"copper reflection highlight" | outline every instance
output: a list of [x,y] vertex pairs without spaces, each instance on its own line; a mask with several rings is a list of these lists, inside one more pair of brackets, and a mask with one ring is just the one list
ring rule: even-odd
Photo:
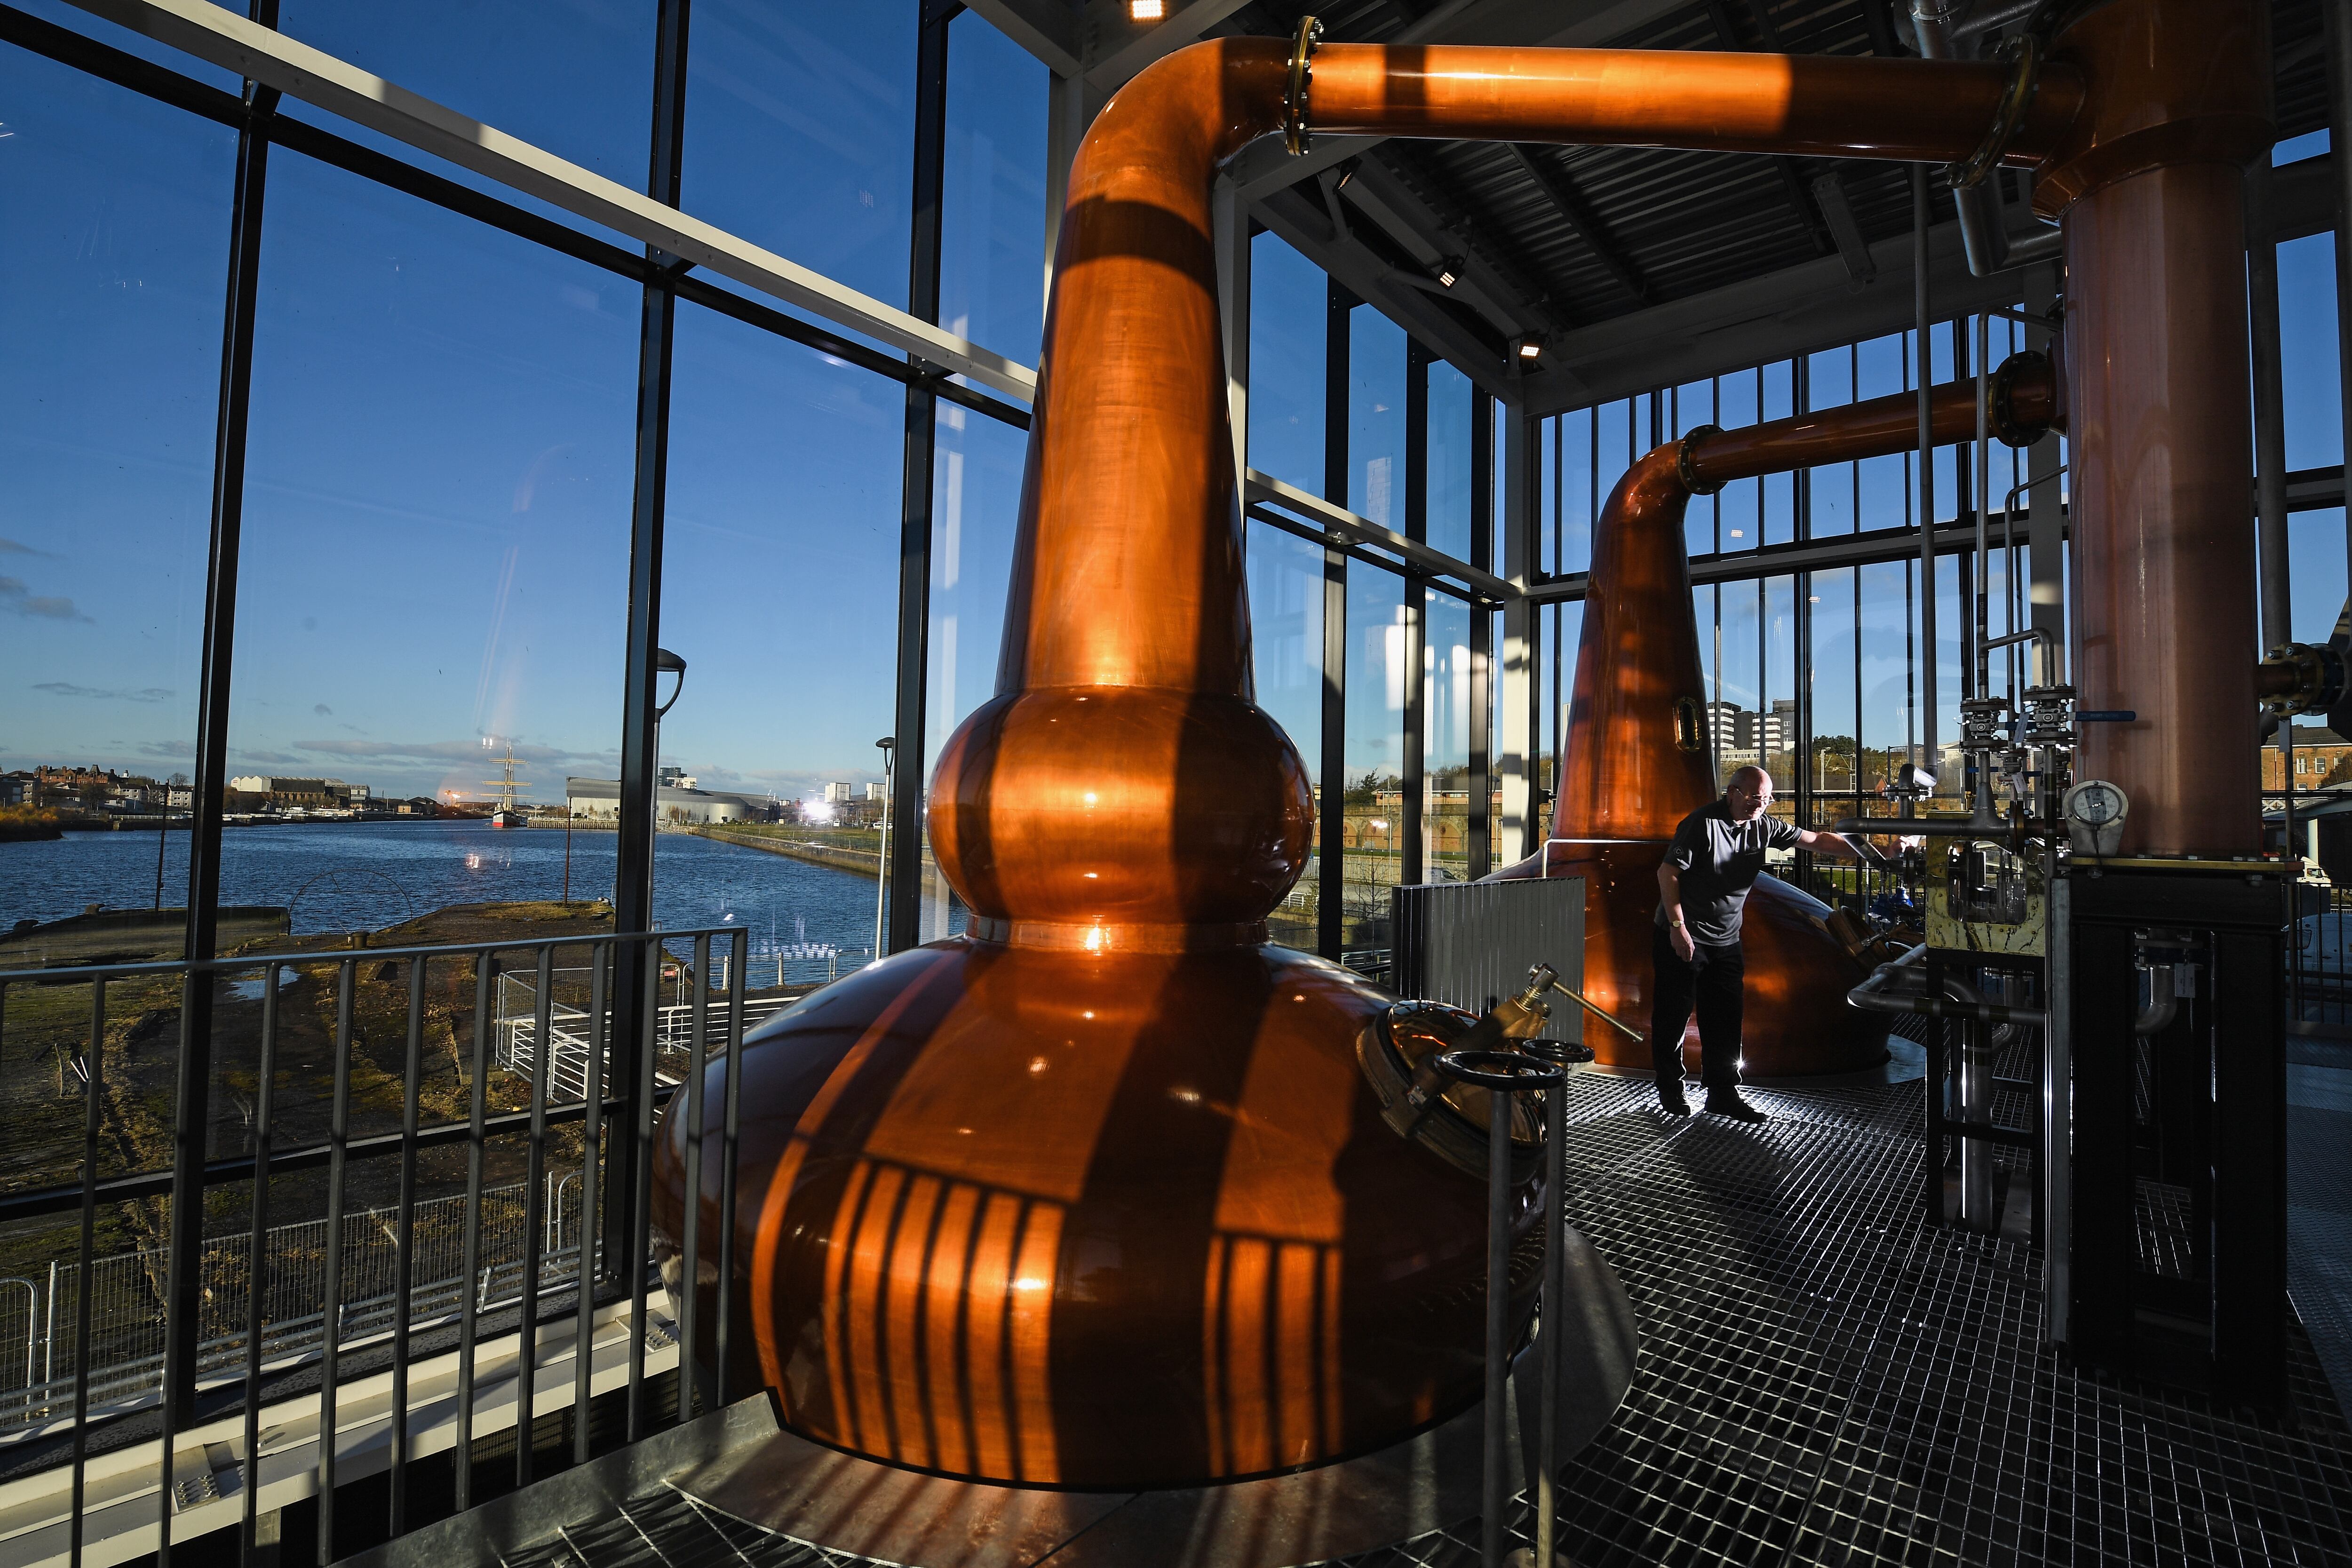
[[[1498,879],[1578,875],[1588,882],[1584,989],[1597,1005],[1644,1033],[1644,1044],[1588,1030],[1586,1038],[1612,1066],[1647,1068],[1657,866],[1678,822],[1720,795],[1704,733],[1683,719],[1706,702],[1684,526],[1692,479],[1709,489],[1736,479],[1906,450],[1917,444],[1916,395],[1907,393],[1732,431],[1706,433],[1654,449],[1619,480],[1596,527],[1574,689],[1550,837],[1542,852],[1496,874]],[[1823,926],[1830,909],[1792,885],[1767,876],[1757,882],[1743,915],[1748,980],[1743,1027],[1745,1066],[1756,1076],[1799,1075],[1864,1068],[1884,1058],[1885,1020],[1846,1006],[1844,995],[1863,972]],[[1930,427],[1937,442],[1974,437],[1977,421],[1975,384],[1958,383],[1930,390]],[[2030,363],[2014,377],[2012,404],[2024,416],[2047,416],[2053,400],[2049,367]]]

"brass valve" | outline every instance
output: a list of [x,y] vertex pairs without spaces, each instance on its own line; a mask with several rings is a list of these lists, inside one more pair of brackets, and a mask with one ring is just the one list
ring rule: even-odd
[[1550,965],[1539,963],[1530,968],[1528,984],[1516,996],[1497,1003],[1489,1016],[1500,1026],[1503,1038],[1517,1040],[1540,1037],[1549,1018],[1549,1005],[1540,998],[1543,993],[1558,984],[1559,974]]

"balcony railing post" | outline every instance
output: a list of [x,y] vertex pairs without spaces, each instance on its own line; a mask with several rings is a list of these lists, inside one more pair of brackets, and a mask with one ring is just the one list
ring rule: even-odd
[[106,983],[102,977],[92,981],[92,999],[85,1060],[85,1115],[81,1173],[81,1204],[76,1279],[76,1318],[73,1412],[71,1440],[71,1517],[69,1528],[69,1564],[80,1568],[83,1556],[90,1368],[88,1350],[91,1334],[91,1293],[89,1287],[95,1246],[97,1169],[100,1131]]
[[244,1422],[245,1485],[243,1489],[241,1538],[243,1561],[251,1565],[260,1555],[258,1494],[262,1350],[268,1226],[269,1170],[273,1147],[277,1032],[280,965],[273,962],[264,967],[264,990],[257,1076],[251,1227],[248,1239],[247,1341],[245,1348]]
[[343,1227],[347,1170],[354,973],[355,961],[346,957],[338,963],[327,1221],[325,1229],[321,1359],[318,1451],[319,1478],[317,1560],[322,1568],[335,1560],[334,1542],[339,1366],[342,1321]]
[[522,1264],[521,1296],[518,1320],[517,1437],[514,1482],[519,1489],[532,1480],[532,1436],[537,1365],[538,1300],[541,1284],[547,1084],[553,967],[553,944],[542,944],[538,952],[533,1016],[534,1045],[531,1057],[529,1136],[521,1236]]
[[395,1259],[389,1530],[394,1539],[405,1532],[407,1471],[409,1454],[409,1340],[414,1283],[414,1238],[426,961],[418,957],[409,961],[399,1183],[394,1235]]
[[[636,1075],[631,1089],[632,1134],[625,1142],[632,1153],[627,1197],[628,1228],[617,1254],[620,1267],[627,1271],[632,1313],[632,1330],[628,1377],[626,1439],[634,1444],[646,1435],[644,1399],[646,1337],[648,1331],[647,1269],[650,1249],[651,1157],[655,1115],[656,1011],[647,1008],[635,1023],[641,1033],[631,1064]],[[637,973],[647,994],[653,994],[658,983],[662,954],[659,938],[645,937],[637,961],[625,966]]]
[[480,1310],[488,1282],[478,1288],[475,1281],[480,1268],[480,1230],[487,1107],[487,1079],[491,998],[497,966],[496,950],[485,950],[477,955],[467,1149],[467,1194],[461,1279],[464,1290],[461,1308],[456,1412],[457,1431],[452,1458],[456,1510],[462,1513],[471,1507],[471,1448],[475,1383],[475,1352]]
[[573,1458],[583,1466],[590,1458],[588,1409],[591,1394],[595,1290],[597,1190],[603,1106],[606,1092],[605,1062],[608,1036],[606,975],[618,955],[617,942],[603,942],[592,950],[591,996],[583,1070],[583,1141],[575,1299]]
[[748,963],[748,932],[738,932],[735,939],[739,961],[730,970],[727,1048],[723,1098],[717,1310],[713,1359],[716,1371],[715,1403],[724,1408],[731,1393],[729,1381],[735,1260],[738,1142],[740,1131],[740,1067],[744,1026],[744,969]]
[[680,1287],[672,1303],[677,1313],[678,1366],[677,1386],[677,1419],[681,1422],[691,1419],[695,1405],[700,1259],[701,1197],[708,1106],[703,1080],[707,1066],[706,1033],[711,944],[709,935],[696,937],[692,952],[690,1029],[688,1070],[678,1096],[678,1117],[683,1134],[684,1195],[681,1218]]

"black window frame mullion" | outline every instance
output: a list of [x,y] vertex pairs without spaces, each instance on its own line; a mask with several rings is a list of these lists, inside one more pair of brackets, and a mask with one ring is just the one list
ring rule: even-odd
[[[1399,884],[1416,884],[1423,879],[1427,864],[1424,846],[1427,729],[1428,725],[1426,666],[1428,578],[1409,570],[1403,574],[1404,613],[1402,766],[1399,838]],[[1419,340],[1408,335],[1406,350],[1404,531],[1409,541],[1426,544],[1429,416],[1428,379],[1432,356]]]
[[[1346,790],[1345,754],[1349,553],[1339,544],[1327,540],[1324,552],[1323,689],[1318,867],[1318,952],[1326,959],[1339,961],[1344,950],[1344,835]],[[1348,494],[1348,424],[1350,313],[1358,301],[1337,279],[1327,279],[1327,323],[1324,411],[1324,490],[1326,499],[1344,509]]]
[[[229,711],[255,331],[268,145],[267,127],[279,100],[277,90],[248,82],[238,106],[240,115],[224,305],[224,334],[211,503],[183,956],[201,961],[215,955]],[[201,1327],[203,1214],[213,1047],[211,978],[192,970],[183,983],[167,1263],[165,1360],[162,1405],[163,1453],[170,1454],[174,1429],[198,1418],[195,1382]],[[159,1541],[159,1563],[170,1561],[172,1518],[167,1486]],[[254,0],[250,19],[275,27],[277,0]]]
[[[925,373],[908,383],[905,407],[893,768],[886,943],[890,952],[913,948],[921,941],[929,668],[928,664],[933,496],[940,375]],[[963,7],[959,0],[919,0],[910,230],[908,313],[936,323],[940,304],[950,25]]]
[[[671,385],[675,355],[676,294],[664,282],[682,268],[678,258],[647,246],[642,297],[615,868],[614,930],[621,934],[651,931],[659,715],[656,656],[659,645]],[[681,197],[690,0],[660,0],[657,12],[647,191],[674,206]],[[633,1100],[640,1083],[656,984],[643,963],[616,963],[613,990],[613,1055],[609,1080]],[[606,1256],[615,1261],[604,1288],[625,1289],[631,1281],[623,1259],[642,1254],[635,1233],[638,1187],[651,1173],[642,1170],[638,1140],[615,1135],[611,1145],[603,1228]],[[616,1131],[640,1122],[645,1108],[632,1103],[611,1121]],[[644,1430],[639,1392],[633,1390],[629,1429]]]
[[[1471,697],[1468,814],[1466,826],[1469,880],[1478,881],[1493,871],[1492,752],[1493,747],[1493,663],[1495,605],[1474,597],[1471,616]],[[1471,529],[1471,565],[1492,574],[1494,489],[1494,402],[1491,395],[1475,384],[1472,389]]]

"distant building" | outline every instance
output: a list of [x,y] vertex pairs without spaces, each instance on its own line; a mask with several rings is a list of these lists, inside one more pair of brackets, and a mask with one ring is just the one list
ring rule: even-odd
[[1708,703],[1706,710],[1710,748],[1719,753],[1728,748],[1753,748],[1757,745],[1756,730],[1757,715],[1731,702],[1718,700]]
[[[772,804],[762,797],[664,784],[657,790],[656,816],[660,822],[697,825],[737,821],[770,820]],[[566,806],[574,817],[615,817],[620,811],[620,787],[617,780],[571,778],[566,780]]]
[[[227,786],[233,796],[257,798],[259,810],[364,808],[371,793],[368,786],[353,785],[339,778],[310,776],[242,775],[231,778]],[[237,809],[257,809],[251,805],[240,805]]]
[[686,774],[681,768],[675,765],[663,765],[657,771],[657,783],[662,786],[691,791],[698,787],[698,780],[694,776]]
[[866,799],[872,802],[880,802],[886,799],[886,789],[884,784],[878,781],[866,784]]
[[853,786],[847,782],[828,782],[824,786],[824,801],[829,805],[845,804],[859,797],[853,792]]
[[[2294,750],[2294,788],[2315,789],[2336,784],[2352,783],[2352,768],[2346,762],[2352,754],[2352,743],[2328,728],[2296,724],[2291,732]],[[2273,734],[2272,742],[2262,748],[2263,787],[2268,791],[2284,788],[2286,760]]]
[[36,788],[36,777],[31,772],[16,771],[0,776],[0,807],[25,805],[32,804]]

